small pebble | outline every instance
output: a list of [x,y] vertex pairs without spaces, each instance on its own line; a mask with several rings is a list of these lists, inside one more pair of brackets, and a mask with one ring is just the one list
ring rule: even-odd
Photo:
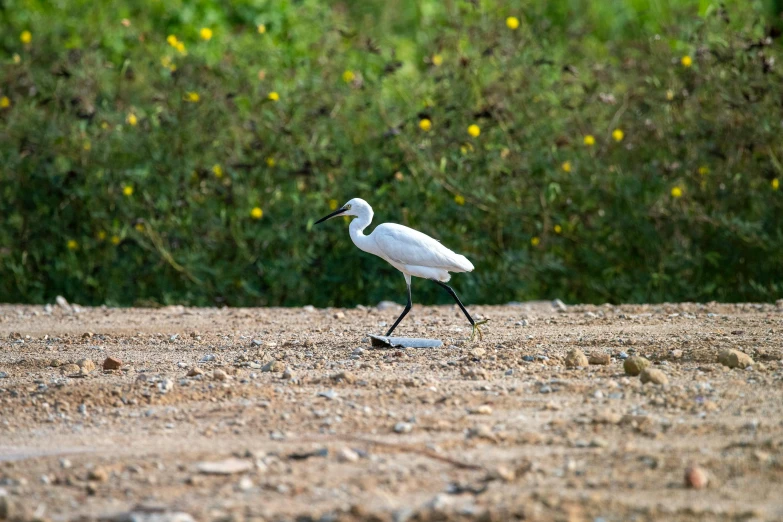
[[668,378],[662,370],[650,368],[645,368],[640,374],[640,379],[643,384],[650,383],[660,385],[668,385]]
[[702,468],[698,466],[689,466],[685,471],[684,481],[686,487],[700,490],[706,488],[709,482],[709,479],[706,471]]
[[402,434],[409,433],[412,431],[413,427],[411,423],[401,422],[399,422],[395,424],[394,428],[394,432]]
[[649,360],[639,356],[633,356],[625,359],[623,367],[625,372],[627,375],[636,376],[638,375],[646,368],[651,364]]

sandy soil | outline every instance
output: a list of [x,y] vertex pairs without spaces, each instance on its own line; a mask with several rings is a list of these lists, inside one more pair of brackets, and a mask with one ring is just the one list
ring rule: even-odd
[[[573,306],[558,312],[548,302],[496,307],[470,307],[478,316],[491,319],[482,341],[468,342],[470,329],[456,307],[415,307],[395,334],[444,339],[440,349],[372,349],[366,334],[383,332],[401,310],[395,306],[348,309],[124,309],[0,306],[0,518],[65,520],[90,519],[188,520],[181,511],[198,520],[537,520],[599,521],[642,520],[782,520],[783,511],[783,305],[745,305]],[[668,385],[646,384],[624,373],[623,356],[643,355],[668,377]],[[747,369],[730,369],[715,361],[719,350],[740,349],[756,361]],[[567,369],[566,354],[577,347],[589,356],[609,354],[609,364]],[[699,466],[710,480],[705,489],[687,488],[683,476],[689,465]],[[108,356],[122,360],[120,370],[102,370]],[[96,369],[73,367],[81,358],[95,361]]]

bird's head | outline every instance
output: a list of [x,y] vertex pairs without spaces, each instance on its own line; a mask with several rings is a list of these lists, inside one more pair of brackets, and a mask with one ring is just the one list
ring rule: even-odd
[[354,216],[361,217],[366,216],[371,219],[373,214],[372,209],[367,202],[360,198],[353,198],[341,207],[337,209],[333,212],[315,222],[314,224],[318,224],[340,215],[347,216]]

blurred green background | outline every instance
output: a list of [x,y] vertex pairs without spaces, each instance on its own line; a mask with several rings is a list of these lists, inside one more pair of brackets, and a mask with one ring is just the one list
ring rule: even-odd
[[[341,219],[312,229],[312,222],[352,197],[363,197],[375,207],[375,222],[399,222],[431,234],[472,260],[477,269],[452,281],[467,303],[489,303],[558,297],[567,302],[772,301],[783,293],[783,109],[779,1],[614,0],[605,2],[460,0],[390,1],[86,1],[3,0],[0,13],[0,301],[42,303],[59,294],[81,304],[342,305],[404,299],[404,279],[384,261],[356,250]],[[433,284],[416,279],[413,289],[416,302],[449,302],[449,297]]]

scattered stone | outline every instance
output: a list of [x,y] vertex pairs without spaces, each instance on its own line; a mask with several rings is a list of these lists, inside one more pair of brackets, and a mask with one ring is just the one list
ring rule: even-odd
[[470,353],[474,358],[479,358],[483,357],[486,353],[486,349],[478,347],[471,350]]
[[333,400],[337,398],[338,397],[337,393],[332,390],[326,390],[328,391],[320,392],[317,395],[317,396],[325,398],[329,400]]
[[286,368],[281,377],[282,379],[287,380],[294,380],[296,379],[296,375],[290,368]]
[[133,511],[122,513],[110,519],[114,522],[195,522],[195,519],[189,514],[182,512],[178,512],[168,511],[163,507],[156,506],[152,507],[147,506],[136,506]]
[[412,431],[413,427],[414,426],[410,423],[404,422],[399,422],[395,424],[394,428],[394,432],[402,434],[410,433]]
[[584,353],[580,349],[576,348],[570,351],[567,355],[565,359],[565,364],[567,368],[588,367],[588,360]]
[[706,488],[709,482],[709,478],[706,471],[702,468],[698,466],[693,465],[686,468],[684,478],[686,487],[699,490]]
[[593,354],[589,357],[588,362],[591,365],[609,365],[611,362],[611,358],[609,354],[603,353],[598,354]]
[[262,345],[262,341],[258,339],[253,339],[251,342],[251,347],[259,347]]
[[727,367],[744,369],[755,364],[752,358],[746,354],[740,351],[732,349],[725,349],[720,352],[717,357],[718,362]]
[[95,363],[90,359],[81,359],[76,363],[80,368],[83,373],[89,373],[93,371],[96,367]]
[[376,307],[379,311],[392,310],[402,308],[402,305],[392,301],[380,301]]
[[253,481],[247,476],[243,476],[237,485],[237,489],[241,491],[247,491],[251,490],[254,486]]
[[327,457],[329,453],[328,448],[321,448],[316,450],[303,452],[297,452],[286,455],[289,460],[306,460],[313,457]]
[[552,301],[552,306],[555,310],[556,311],[560,312],[564,312],[568,309],[561,299],[554,299],[556,300]]
[[344,382],[348,384],[354,384],[357,380],[356,376],[350,372],[344,371],[339,373],[338,373],[331,376],[331,380],[338,382]]
[[535,357],[530,355],[526,355],[522,357],[522,360],[526,362],[533,362],[535,361]]
[[491,415],[493,411],[491,406],[485,404],[480,406],[468,409],[468,414],[483,415]]
[[357,452],[349,448],[344,448],[338,453],[337,457],[338,461],[343,462],[354,462],[358,461],[360,457]]
[[211,362],[216,360],[217,356],[214,354],[206,354],[201,358],[199,362]]
[[60,360],[56,359],[52,359],[51,361],[50,359],[48,366],[51,367],[56,368],[62,366],[62,362]]
[[512,482],[516,477],[516,471],[512,468],[503,465],[499,465],[487,475],[490,480],[501,480],[507,482]]
[[102,482],[106,482],[109,477],[108,472],[103,468],[99,467],[91,470],[88,474],[88,480]]
[[8,378],[8,373],[3,371],[0,371],[0,379],[3,379]]
[[645,368],[640,374],[640,379],[643,384],[650,383],[661,385],[668,385],[668,379],[664,372],[658,369],[650,368]]
[[68,311],[71,311],[71,306],[66,299],[62,296],[57,295],[55,301],[56,299],[56,304],[61,308]]
[[116,358],[111,357],[107,357],[103,363],[103,370],[119,370],[122,365],[122,361]]
[[334,314],[334,318],[337,319],[344,319],[345,317],[345,316],[344,312],[340,311],[339,311]]
[[73,374],[77,374],[82,369],[76,364],[71,363],[65,365],[61,367],[61,373],[64,374],[68,375]]
[[285,367],[283,363],[277,360],[273,360],[262,366],[261,371],[264,372],[280,372],[284,371]]
[[228,374],[223,370],[218,368],[213,370],[212,375],[213,380],[220,381],[224,381],[228,380]]
[[165,394],[172,390],[174,386],[174,382],[170,379],[167,378],[162,380],[158,383],[158,388],[160,392],[160,393]]
[[681,359],[683,355],[683,351],[679,349],[673,349],[675,350],[671,350],[669,354],[672,359]]
[[229,475],[239,473],[248,472],[253,469],[253,463],[248,460],[234,458],[231,458],[220,461],[208,462],[198,462],[197,469],[199,473],[211,475]]
[[623,420],[623,415],[610,409],[606,409],[599,412],[593,417],[593,422],[597,424],[618,424]]
[[203,375],[205,372],[201,369],[197,367],[193,367],[188,371],[187,376],[188,377],[193,377],[201,375]]
[[639,356],[634,356],[626,358],[623,365],[626,375],[637,376],[646,368],[651,364],[649,360]]

